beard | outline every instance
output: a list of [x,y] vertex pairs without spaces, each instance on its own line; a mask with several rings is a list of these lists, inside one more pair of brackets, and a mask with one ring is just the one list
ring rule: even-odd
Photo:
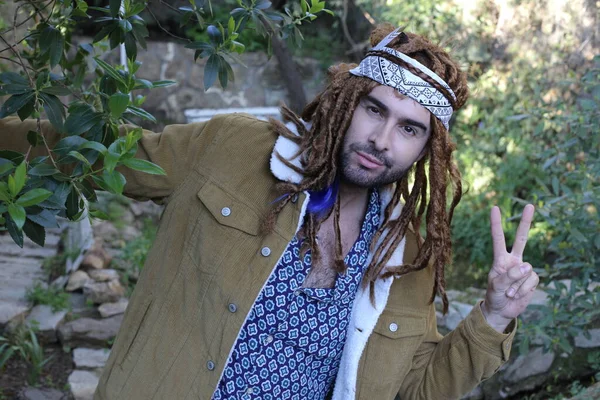
[[[371,188],[383,186],[399,181],[407,172],[410,167],[406,168],[398,167],[394,168],[394,163],[381,152],[376,149],[370,144],[352,143],[340,153],[339,160],[339,164],[341,167],[341,179],[347,183],[360,187],[367,188]],[[384,170],[377,173],[361,166],[352,163],[352,155],[356,150],[374,157],[383,163]]]

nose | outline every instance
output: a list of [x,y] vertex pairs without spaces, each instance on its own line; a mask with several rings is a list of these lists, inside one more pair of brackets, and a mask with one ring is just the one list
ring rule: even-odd
[[378,126],[373,130],[369,136],[369,140],[374,146],[378,151],[386,151],[390,149],[393,132],[394,124],[387,122]]

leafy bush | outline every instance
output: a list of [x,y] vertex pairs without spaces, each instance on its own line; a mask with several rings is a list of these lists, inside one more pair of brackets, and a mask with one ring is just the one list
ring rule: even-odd
[[[10,71],[0,74],[0,96],[10,95],[0,109],[0,119],[16,113],[21,120],[31,117],[38,119],[37,129],[27,133],[29,148],[0,150],[0,227],[6,229],[17,244],[23,246],[24,234],[43,247],[45,240],[45,229],[57,226],[57,215],[73,220],[89,217],[106,217],[94,204],[97,200],[95,189],[99,188],[117,194],[122,194],[126,178],[115,168],[121,166],[152,174],[165,174],[163,169],[147,161],[134,158],[143,132],[134,122],[142,120],[157,121],[141,107],[146,97],[135,95],[136,91],[173,85],[173,81],[150,81],[136,77],[141,65],[136,59],[138,46],[145,48],[148,34],[145,21],[139,16],[146,6],[146,2],[110,0],[108,7],[91,7],[85,1],[55,1],[42,8],[32,7],[30,11],[39,23],[22,39],[7,47],[23,74]],[[237,60],[235,55],[245,51],[245,45],[238,41],[242,32],[249,26],[270,43],[272,35],[294,38],[296,43],[302,41],[299,26],[316,18],[320,12],[331,13],[320,0],[300,0],[298,11],[281,13],[269,10],[271,3],[266,0],[240,0],[224,21],[205,24],[205,16],[212,13],[212,1],[190,0],[190,7],[180,7],[183,25],[194,24],[206,30],[209,39],[191,42],[186,46],[195,50],[195,58],[206,58],[204,81],[206,90],[218,80],[223,87],[234,77],[230,63]],[[71,37],[74,28],[81,19],[96,22],[98,30],[92,42],[75,46]],[[104,51],[106,39],[111,50],[123,44],[127,57],[127,65],[114,67],[98,55]],[[48,143],[41,130],[40,116],[44,111],[53,128],[64,137],[57,143]],[[31,148],[42,147],[47,155],[30,159]],[[63,95],[76,98],[67,108],[62,102]]]

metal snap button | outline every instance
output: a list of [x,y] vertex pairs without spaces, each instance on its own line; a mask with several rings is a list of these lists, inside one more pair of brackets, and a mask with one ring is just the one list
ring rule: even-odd
[[231,302],[228,306],[228,310],[232,313],[235,313],[237,311],[237,307],[236,304],[232,303]]
[[510,344],[508,343],[505,344],[505,348],[507,351],[510,347]]
[[392,332],[396,332],[398,329],[398,325],[395,323],[391,323],[389,326],[389,330]]
[[208,370],[212,371],[213,370],[215,369],[215,363],[211,360],[209,360],[206,365]]
[[271,253],[271,249],[270,248],[265,246],[261,249],[261,253],[264,257],[268,257]]
[[226,217],[230,215],[231,213],[231,209],[228,207],[223,207],[221,211],[221,214]]
[[293,195],[292,196],[291,201],[292,203],[296,203],[299,197],[297,193]]

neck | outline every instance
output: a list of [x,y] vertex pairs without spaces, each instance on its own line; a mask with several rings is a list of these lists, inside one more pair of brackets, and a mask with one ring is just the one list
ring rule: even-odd
[[360,187],[340,180],[339,188],[340,204],[340,210],[359,210],[366,211],[367,201],[368,203],[369,188]]

